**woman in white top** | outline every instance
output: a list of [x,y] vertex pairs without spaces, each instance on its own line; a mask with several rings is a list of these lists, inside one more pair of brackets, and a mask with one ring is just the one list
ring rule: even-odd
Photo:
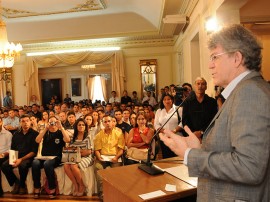
[[[180,131],[181,129],[181,120],[182,108],[178,109],[178,113],[174,111],[178,108],[173,104],[174,102],[174,97],[171,95],[167,94],[162,97],[160,105],[160,109],[157,110],[155,115],[154,126],[155,130],[158,130],[165,124],[165,126],[160,130],[161,134],[165,129],[169,129],[173,132],[176,133]],[[160,144],[162,152],[163,158],[168,158],[176,156],[162,141],[161,140]],[[174,112],[174,114],[171,118],[166,124],[165,123],[167,121]]]

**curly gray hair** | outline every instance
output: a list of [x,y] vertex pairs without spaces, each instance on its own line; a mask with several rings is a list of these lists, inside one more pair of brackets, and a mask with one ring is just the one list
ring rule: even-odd
[[208,48],[211,50],[217,47],[217,45],[221,45],[226,52],[234,52],[239,51],[242,55],[244,59],[244,65],[245,65],[247,69],[251,70],[260,71],[261,69],[261,64],[262,58],[261,51],[262,47],[255,36],[248,30],[241,25],[237,24],[234,24],[224,28],[217,32],[213,33],[208,41]]

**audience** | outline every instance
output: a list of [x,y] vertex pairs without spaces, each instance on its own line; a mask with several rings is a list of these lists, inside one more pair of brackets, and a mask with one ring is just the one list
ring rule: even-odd
[[[72,181],[73,187],[72,195],[77,196],[82,196],[85,191],[86,185],[83,184],[81,172],[94,163],[94,156],[96,156],[95,169],[95,174],[97,178],[99,195],[102,199],[102,179],[98,176],[96,171],[108,167],[120,166],[125,144],[128,148],[135,147],[142,149],[147,149],[150,141],[155,131],[159,129],[176,109],[174,102],[174,98],[171,94],[174,86],[170,85],[171,89],[167,86],[162,88],[160,100],[160,108],[155,113],[156,99],[149,90],[141,103],[135,90],[133,91],[131,99],[125,89],[121,101],[116,95],[116,91],[112,91],[112,96],[107,103],[97,100],[92,103],[90,99],[81,100],[78,102],[71,101],[60,104],[55,104],[55,97],[52,97],[52,103],[48,104],[49,109],[46,111],[34,103],[30,106],[14,106],[18,111],[18,117],[22,117],[26,114],[29,120],[29,130],[26,123],[21,122],[25,129],[20,128],[20,123],[15,114],[13,109],[2,111],[3,122],[0,118],[0,127],[2,122],[5,126],[0,133],[8,133],[5,128],[16,134],[23,133],[22,131],[39,132],[39,134],[27,151],[29,151],[25,158],[20,154],[21,161],[16,164],[22,174],[21,182],[12,175],[8,180],[10,185],[15,184],[14,189],[12,193],[25,193],[25,180],[28,168],[32,165],[32,172],[34,184],[34,198],[39,198],[42,185],[40,182],[40,169],[44,167],[45,173],[48,179],[49,193],[49,198],[55,198],[55,173],[52,171],[61,164],[61,160],[62,150],[65,142],[71,142],[70,146],[77,146],[81,148],[81,152],[83,159],[80,163],[72,164],[66,164],[63,166],[67,177]],[[182,107],[164,127],[169,129],[174,132],[181,130],[181,125]],[[46,160],[38,158],[32,162],[33,158],[36,154],[37,143],[41,143],[41,156],[56,156],[56,158]],[[9,168],[4,162],[8,159],[4,151],[2,154],[5,160],[0,159],[0,164],[5,170],[2,172],[9,175],[13,167]],[[163,158],[175,156],[173,152],[161,143],[162,152]],[[187,90],[183,90],[183,98],[186,98],[193,88],[190,84],[185,83],[181,86]],[[124,163],[132,164],[137,162],[129,159]],[[116,138],[113,146],[109,138]],[[50,125],[51,122],[57,123],[57,125]],[[41,119],[37,122],[39,115],[41,115]],[[26,151],[25,147],[20,153]],[[57,138],[59,143],[55,144]],[[2,192],[0,186],[0,197]],[[31,115],[30,120],[27,114]],[[12,124],[16,126],[11,128]]]

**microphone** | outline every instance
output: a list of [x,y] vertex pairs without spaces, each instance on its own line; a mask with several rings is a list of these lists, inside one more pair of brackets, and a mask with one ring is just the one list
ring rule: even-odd
[[138,168],[151,175],[156,175],[165,173],[164,172],[164,171],[153,165],[153,162],[151,162],[152,144],[156,136],[157,138],[159,133],[168,122],[179,109],[179,108],[183,106],[183,105],[187,99],[192,99],[197,96],[196,95],[194,91],[191,91],[188,97],[185,98],[171,115],[166,121],[156,132],[151,139],[149,145],[147,157],[146,162],[141,163],[138,167]]

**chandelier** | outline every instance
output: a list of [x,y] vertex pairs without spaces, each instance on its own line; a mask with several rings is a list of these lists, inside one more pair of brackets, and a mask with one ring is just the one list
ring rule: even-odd
[[85,70],[92,70],[96,68],[96,65],[94,64],[90,65],[82,65],[81,68]]
[[[20,51],[22,51],[22,47],[21,44],[15,44],[11,42],[10,44],[8,41],[6,27],[6,26],[2,19],[2,12],[3,10],[2,5],[2,1],[0,0],[0,68],[11,68],[14,64],[15,59],[19,58],[20,54]],[[5,72],[4,70],[3,72]]]

